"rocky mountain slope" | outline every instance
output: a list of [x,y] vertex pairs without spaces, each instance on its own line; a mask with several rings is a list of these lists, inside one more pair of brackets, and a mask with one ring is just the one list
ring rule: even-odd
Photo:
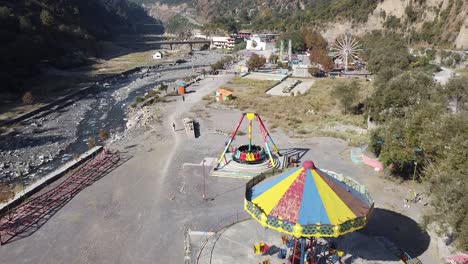
[[244,28],[256,31],[285,31],[295,28],[312,25],[321,30],[328,39],[333,39],[338,35],[345,33],[360,34],[377,29],[387,29],[404,33],[411,42],[421,42],[449,47],[468,48],[468,0],[371,0],[234,0],[230,1],[216,0],[137,0],[145,3],[153,15],[164,15],[169,19],[171,14],[183,14],[204,23],[211,22],[218,20],[234,19]]
[[151,20],[143,8],[126,0],[36,0],[8,1],[0,0],[0,39],[2,43],[0,47],[0,93],[7,93],[20,94],[32,88],[24,86],[23,80],[40,73],[42,66],[53,66],[59,68],[65,68],[82,65],[87,62],[87,56],[99,56],[100,48],[97,42],[101,40],[111,39],[115,34],[126,32],[133,32],[137,23],[141,20],[147,18]]

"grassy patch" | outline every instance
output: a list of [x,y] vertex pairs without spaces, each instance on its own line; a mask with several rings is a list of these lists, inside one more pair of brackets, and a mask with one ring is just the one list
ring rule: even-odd
[[138,67],[144,67],[151,66],[162,63],[168,59],[172,54],[166,53],[163,59],[159,60],[153,60],[152,55],[158,50],[149,50],[149,51],[129,53],[118,57],[113,58],[109,60],[103,61],[92,66],[92,70],[91,75],[115,74],[119,73]]
[[[350,80],[336,79],[318,79],[314,84],[309,91],[302,95],[285,97],[268,95],[264,92],[276,83],[276,81],[265,81],[246,79],[236,77],[223,87],[234,92],[235,99],[229,104],[243,111],[250,111],[259,113],[269,124],[270,128],[280,128],[284,130],[293,132],[295,136],[299,137],[312,136],[330,136],[344,139],[353,144],[358,144],[365,141],[365,137],[359,131],[365,128],[364,118],[360,115],[344,115],[342,108],[335,98],[331,97],[331,92],[333,85],[339,82],[347,82]],[[359,94],[361,103],[371,92],[371,84],[363,81],[360,85],[360,92]],[[338,129],[334,130],[334,126],[345,125],[350,128],[343,131]]]
[[458,69],[455,71],[462,76],[468,76],[468,68],[464,67],[466,68]]

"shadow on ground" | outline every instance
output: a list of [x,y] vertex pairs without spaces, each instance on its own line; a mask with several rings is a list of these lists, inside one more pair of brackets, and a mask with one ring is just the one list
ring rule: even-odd
[[[57,186],[51,189],[25,200],[18,206],[7,211],[4,215],[0,217],[0,244],[8,244],[28,237],[32,235],[51,219],[54,215],[78,194],[82,191],[96,182],[133,157],[125,154],[120,154],[119,160],[107,167],[103,167],[100,165],[94,166],[86,172],[82,170],[90,161],[81,165],[72,172],[70,176]],[[62,185],[70,183],[70,178],[74,177],[72,181],[78,180],[76,173],[85,174],[89,171],[97,172],[97,176],[92,178],[88,181],[72,189],[67,189],[66,193],[59,191],[66,188]],[[77,176],[82,178],[82,174]],[[54,203],[55,200],[60,202]],[[15,219],[13,221],[8,219]]]
[[385,209],[379,208],[375,208],[370,217],[368,224],[360,233],[376,237],[384,237],[395,244],[398,247],[409,254],[412,258],[421,256],[428,248],[430,243],[430,237],[428,233],[420,227],[418,223],[409,217],[399,213]]

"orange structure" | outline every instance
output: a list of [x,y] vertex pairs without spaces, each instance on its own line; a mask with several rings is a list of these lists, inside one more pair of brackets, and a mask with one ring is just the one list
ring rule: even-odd
[[185,93],[185,87],[183,86],[179,86],[178,89],[178,94],[180,95],[184,95]]
[[216,100],[219,102],[223,102],[223,100],[230,99],[232,96],[233,94],[234,93],[230,91],[225,89],[218,89],[218,91],[216,93]]

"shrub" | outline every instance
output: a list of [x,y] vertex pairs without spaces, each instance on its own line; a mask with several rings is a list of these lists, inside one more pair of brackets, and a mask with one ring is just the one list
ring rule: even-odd
[[35,101],[34,100],[32,93],[29,91],[28,91],[23,95],[22,100],[23,104],[31,104]]
[[13,198],[15,194],[14,193],[9,186],[3,183],[0,183],[0,203],[3,203],[8,201]]
[[144,101],[144,98],[138,96],[138,97],[135,98],[135,102],[138,103],[140,103]]
[[54,18],[50,13],[49,11],[44,9],[44,10],[41,11],[40,16],[41,21],[44,26],[49,27],[53,26],[54,22]]
[[96,142],[95,138],[91,137],[90,136],[87,140],[87,147],[88,149],[92,149],[96,144]]
[[247,62],[248,68],[251,70],[256,70],[259,68],[263,67],[266,63],[266,58],[263,56],[253,53],[252,55]]
[[359,84],[357,81],[353,81],[350,83],[339,83],[334,86],[331,92],[331,95],[339,100],[342,106],[343,106],[344,112],[346,114],[356,102],[359,97]]
[[98,133],[99,137],[101,140],[102,141],[106,141],[109,137],[108,131],[107,133],[103,128],[100,128]]

